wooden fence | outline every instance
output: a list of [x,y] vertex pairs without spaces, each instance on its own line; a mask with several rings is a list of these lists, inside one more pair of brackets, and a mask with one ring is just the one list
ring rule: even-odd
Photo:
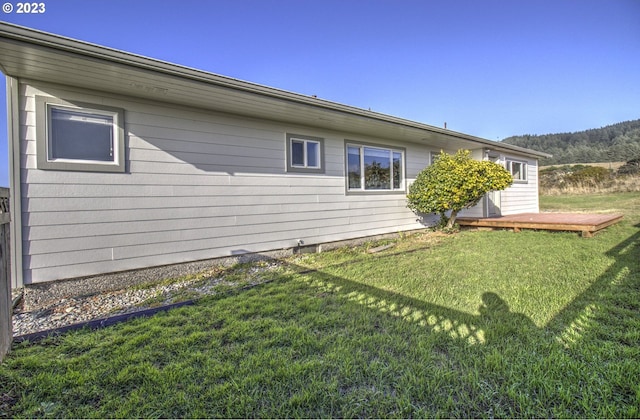
[[5,188],[0,188],[0,362],[10,349],[13,334],[12,329],[12,310],[11,287],[10,262],[9,246],[10,238],[10,222],[9,199],[9,189]]

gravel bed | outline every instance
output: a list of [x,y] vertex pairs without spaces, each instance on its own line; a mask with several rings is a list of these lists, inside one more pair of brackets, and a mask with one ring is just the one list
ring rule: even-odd
[[[193,279],[164,284],[159,284],[137,289],[122,289],[114,291],[82,296],[66,297],[60,299],[54,303],[27,310],[19,305],[14,310],[12,319],[14,337],[41,331],[53,329],[106,317],[131,313],[154,307],[177,302],[176,298],[177,294],[189,295],[191,299],[214,294],[219,286],[240,286],[236,283],[227,281],[224,276],[204,279],[196,275]],[[280,264],[274,262],[252,267],[246,272],[247,279],[241,283],[243,287],[261,284],[260,273],[277,268]],[[145,303],[152,299],[152,303]]]

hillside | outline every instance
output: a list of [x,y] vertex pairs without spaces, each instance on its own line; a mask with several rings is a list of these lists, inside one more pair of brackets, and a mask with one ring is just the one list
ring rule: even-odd
[[541,159],[540,165],[548,165],[578,163],[628,161],[635,158],[640,157],[640,119],[618,123],[600,128],[570,133],[564,133],[540,135],[524,135],[508,137],[502,142],[552,154],[552,158]]

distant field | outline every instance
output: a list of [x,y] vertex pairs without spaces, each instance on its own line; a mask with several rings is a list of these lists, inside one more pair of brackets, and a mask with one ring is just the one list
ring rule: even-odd
[[621,162],[608,162],[586,163],[561,164],[542,166],[540,168],[541,170],[552,167],[570,166],[581,165],[593,166],[616,170],[621,166],[627,163],[623,161]]
[[[540,171],[540,195],[589,194],[613,193],[628,192],[640,192],[640,174],[632,175],[617,175],[617,169],[626,163],[624,162],[603,162],[599,163],[590,163],[543,166]],[[546,168],[561,168],[565,166],[575,166],[577,165],[586,165],[585,172],[580,168],[575,169],[579,172],[568,173],[564,170],[557,171],[552,169],[548,171],[543,170]],[[594,168],[604,168],[610,170],[609,172],[605,170],[603,175]]]

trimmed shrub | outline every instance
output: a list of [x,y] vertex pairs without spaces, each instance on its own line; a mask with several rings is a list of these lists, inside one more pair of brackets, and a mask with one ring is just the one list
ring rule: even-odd
[[[503,190],[512,184],[513,180],[511,174],[501,165],[488,161],[479,161],[471,158],[469,150],[459,150],[454,156],[442,152],[434,163],[421,171],[409,189],[407,206],[412,210],[419,213],[436,213],[440,215],[442,221],[448,221],[444,229],[452,229],[459,211],[475,206],[485,194],[491,191]],[[447,211],[451,211],[449,219],[445,218]]]

